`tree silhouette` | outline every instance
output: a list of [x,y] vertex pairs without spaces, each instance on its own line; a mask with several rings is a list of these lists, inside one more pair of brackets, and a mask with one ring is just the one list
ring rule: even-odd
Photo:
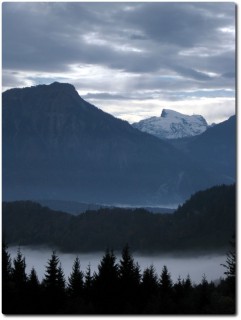
[[176,308],[175,313],[179,313],[182,308],[181,303],[182,298],[183,300],[184,292],[184,281],[182,281],[180,275],[179,276],[176,283],[175,283],[173,287],[174,291],[174,299],[176,306]]
[[16,313],[17,309],[19,313],[23,313],[23,311],[27,302],[26,296],[27,294],[26,290],[27,285],[27,281],[26,268],[25,258],[22,254],[20,248],[18,248],[17,253],[17,255],[13,260],[12,278],[13,284],[12,298],[13,308]]
[[107,250],[100,263],[98,266],[98,272],[95,276],[94,285],[95,289],[97,310],[101,312],[113,313],[117,311],[118,301],[116,297],[118,293],[118,287],[119,283],[118,274],[118,266],[116,263],[116,258],[113,251]]
[[73,264],[72,271],[68,279],[68,287],[67,285],[68,292],[71,297],[78,297],[82,296],[83,292],[84,283],[83,278],[84,277],[83,273],[80,269],[80,262],[78,257],[77,256]]
[[52,254],[52,255],[48,262],[48,264],[46,267],[46,271],[45,276],[43,282],[44,286],[49,289],[54,289],[58,287],[58,269],[59,259],[54,250]]
[[[10,275],[8,286],[3,281],[2,294],[3,292],[2,309],[3,314],[56,314],[124,314],[178,314],[182,315],[189,314],[221,314],[235,314],[235,298],[234,293],[230,288],[229,280],[235,277],[228,277],[216,285],[208,281],[204,275],[199,285],[193,285],[189,275],[184,281],[179,276],[177,283],[173,284],[166,265],[163,268],[158,282],[154,266],[144,269],[140,282],[140,271],[138,266],[134,261],[128,247],[124,247],[120,263],[118,266],[114,253],[107,250],[99,264],[97,273],[92,278],[89,264],[86,272],[84,284],[78,257],[74,261],[68,284],[68,296],[65,289],[65,277],[58,257],[54,251],[47,264],[45,276],[42,283],[40,284],[34,267],[27,278],[25,270],[26,266],[25,260],[19,248],[16,257],[13,262],[13,267],[11,273],[11,258],[7,251],[6,246],[3,244],[4,268],[3,273]],[[81,286],[83,291],[80,296],[80,290]]]
[[236,253],[235,234],[234,236],[233,234],[232,239],[230,242],[231,248],[227,254],[226,263],[224,264],[220,264],[226,268],[226,271],[223,273],[227,276],[226,281],[227,290],[227,294],[231,296],[234,301],[235,301],[236,291]]
[[86,311],[86,313],[94,313],[93,298],[93,290],[94,292],[93,285],[93,277],[91,273],[91,267],[90,262],[87,267],[87,269],[84,276],[84,291],[83,293],[85,305]]
[[85,275],[84,287],[85,295],[88,295],[88,292],[89,294],[92,288],[93,280],[93,278],[91,274],[91,268],[90,264],[88,264],[87,269]]
[[28,312],[31,314],[38,313],[36,312],[40,309],[41,295],[41,289],[37,274],[34,268],[34,266],[31,270],[27,280],[27,287],[28,299],[29,307]]
[[58,270],[57,275],[57,284],[58,290],[63,292],[64,294],[65,290],[65,278],[61,263],[60,263],[57,270]]
[[165,295],[170,293],[172,288],[172,282],[171,277],[166,266],[163,266],[163,267],[160,279],[160,290],[162,295]]
[[40,285],[40,282],[39,282],[37,274],[35,268],[33,267],[30,272],[30,274],[28,278],[28,287],[32,290],[38,289]]
[[12,305],[12,294],[11,290],[12,270],[11,258],[10,255],[7,250],[7,246],[4,240],[2,243],[2,310],[3,314],[7,314],[11,309]]
[[140,291],[139,290],[140,280],[141,278],[139,265],[135,263],[133,258],[130,252],[128,244],[126,245],[122,251],[122,257],[120,261],[119,268],[120,287],[121,293],[120,293],[123,306],[123,310],[127,312],[134,312],[137,307],[139,300]]
[[235,236],[233,235],[232,239],[230,242],[231,248],[227,254],[226,264],[220,264],[226,268],[226,272],[225,270],[224,274],[231,278],[235,278],[236,274],[236,261]]
[[46,312],[53,313],[59,313],[61,309],[62,311],[63,306],[62,304],[64,300],[65,292],[65,283],[64,274],[61,266],[59,263],[59,259],[54,250],[51,257],[48,261],[48,265],[46,267],[46,271],[45,276],[43,280],[43,284],[45,292],[46,304]]
[[18,290],[22,290],[25,288],[27,280],[26,269],[26,265],[25,258],[22,254],[20,248],[18,248],[16,259],[15,257],[13,261],[12,277],[14,282],[17,289]]
[[144,270],[140,287],[141,295],[141,306],[144,313],[156,313],[157,311],[155,307],[158,296],[158,278],[153,265],[152,265]]
[[191,279],[189,274],[188,274],[185,280],[183,286],[184,284],[184,288],[186,292],[190,292],[188,291],[192,288],[192,284]]
[[2,247],[2,285],[5,286],[9,285],[9,282],[11,278],[12,274],[12,266],[11,259],[10,255],[7,250],[7,246],[3,240]]
[[158,290],[158,281],[155,269],[153,265],[149,266],[151,267],[145,269],[143,272],[142,280],[141,284],[142,290],[145,294],[146,296],[150,295],[154,295],[157,294]]
[[162,272],[160,278],[159,284],[160,292],[160,299],[161,297],[160,303],[160,307],[161,313],[173,313],[172,307],[173,303],[173,295],[172,297],[173,291],[172,292],[173,286],[171,278],[171,277],[166,266],[163,266]]
[[207,314],[209,313],[210,297],[210,286],[206,278],[206,276],[207,275],[203,274],[201,283],[197,286],[197,291],[198,299],[197,308],[199,313],[202,314]]

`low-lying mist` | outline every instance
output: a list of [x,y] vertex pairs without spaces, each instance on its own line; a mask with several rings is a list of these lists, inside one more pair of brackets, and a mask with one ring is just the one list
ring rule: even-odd
[[[163,266],[166,265],[173,281],[176,282],[179,276],[184,279],[189,275],[192,281],[197,284],[200,283],[204,275],[208,281],[214,281],[224,277],[224,267],[220,265],[226,261],[226,255],[219,253],[187,254],[182,255],[180,254],[160,254],[150,255],[137,253],[133,252],[134,261],[139,263],[142,272],[147,266],[153,265],[159,277]],[[81,269],[84,273],[90,263],[92,273],[98,270],[98,266],[105,252],[87,253],[64,253],[56,251],[67,279],[72,270],[72,266],[75,258],[78,256],[81,264]],[[44,276],[45,268],[51,256],[53,250],[51,248],[37,247],[29,247],[26,246],[19,248],[26,259],[26,270],[28,275],[33,266],[37,272],[40,281]],[[13,260],[16,256],[18,248],[15,246],[7,248]],[[117,264],[121,257],[121,252],[115,252],[117,259]]]

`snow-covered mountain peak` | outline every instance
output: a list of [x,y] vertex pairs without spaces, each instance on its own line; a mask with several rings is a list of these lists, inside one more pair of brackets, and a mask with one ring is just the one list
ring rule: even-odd
[[134,127],[140,130],[151,134],[163,139],[172,139],[188,137],[198,135],[204,132],[208,127],[206,120],[200,115],[186,115],[173,110],[167,109],[163,109],[160,117],[153,117],[145,119],[133,124],[133,128]]

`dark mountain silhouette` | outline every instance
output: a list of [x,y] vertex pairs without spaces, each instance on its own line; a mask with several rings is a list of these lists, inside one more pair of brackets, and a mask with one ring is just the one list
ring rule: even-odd
[[160,204],[179,203],[196,191],[218,183],[227,183],[225,179],[214,172],[210,173],[201,164],[197,164],[168,143],[134,128],[125,121],[115,118],[83,100],[71,84],[55,83],[48,85],[42,85],[20,89],[12,89],[3,93],[2,123],[3,137],[3,199],[7,200],[28,199],[57,199],[97,203]]

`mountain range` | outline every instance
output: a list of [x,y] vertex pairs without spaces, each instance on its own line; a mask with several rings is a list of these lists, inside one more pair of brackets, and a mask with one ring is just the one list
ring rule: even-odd
[[[124,204],[163,205],[181,203],[196,191],[221,183],[231,183],[235,181],[235,174],[230,174],[229,162],[235,168],[235,119],[229,119],[226,124],[220,124],[208,129],[193,142],[183,143],[177,146],[172,142],[165,141],[132,127],[128,122],[116,118],[102,111],[81,98],[78,93],[72,85],[56,82],[49,85],[41,85],[19,89],[11,89],[4,92],[2,99],[2,138],[3,200],[44,199],[78,201],[88,203],[111,204],[120,203]],[[212,154],[212,166],[207,164],[210,155],[205,152]],[[215,160],[220,161],[219,170],[215,168]],[[197,159],[192,153],[202,155]]]
[[151,117],[132,124],[136,128],[140,130],[151,134],[159,138],[164,139],[173,139],[189,137],[198,135],[206,131],[208,125],[205,119],[200,115],[193,115],[189,116],[172,110],[167,109],[163,109],[160,117]]

